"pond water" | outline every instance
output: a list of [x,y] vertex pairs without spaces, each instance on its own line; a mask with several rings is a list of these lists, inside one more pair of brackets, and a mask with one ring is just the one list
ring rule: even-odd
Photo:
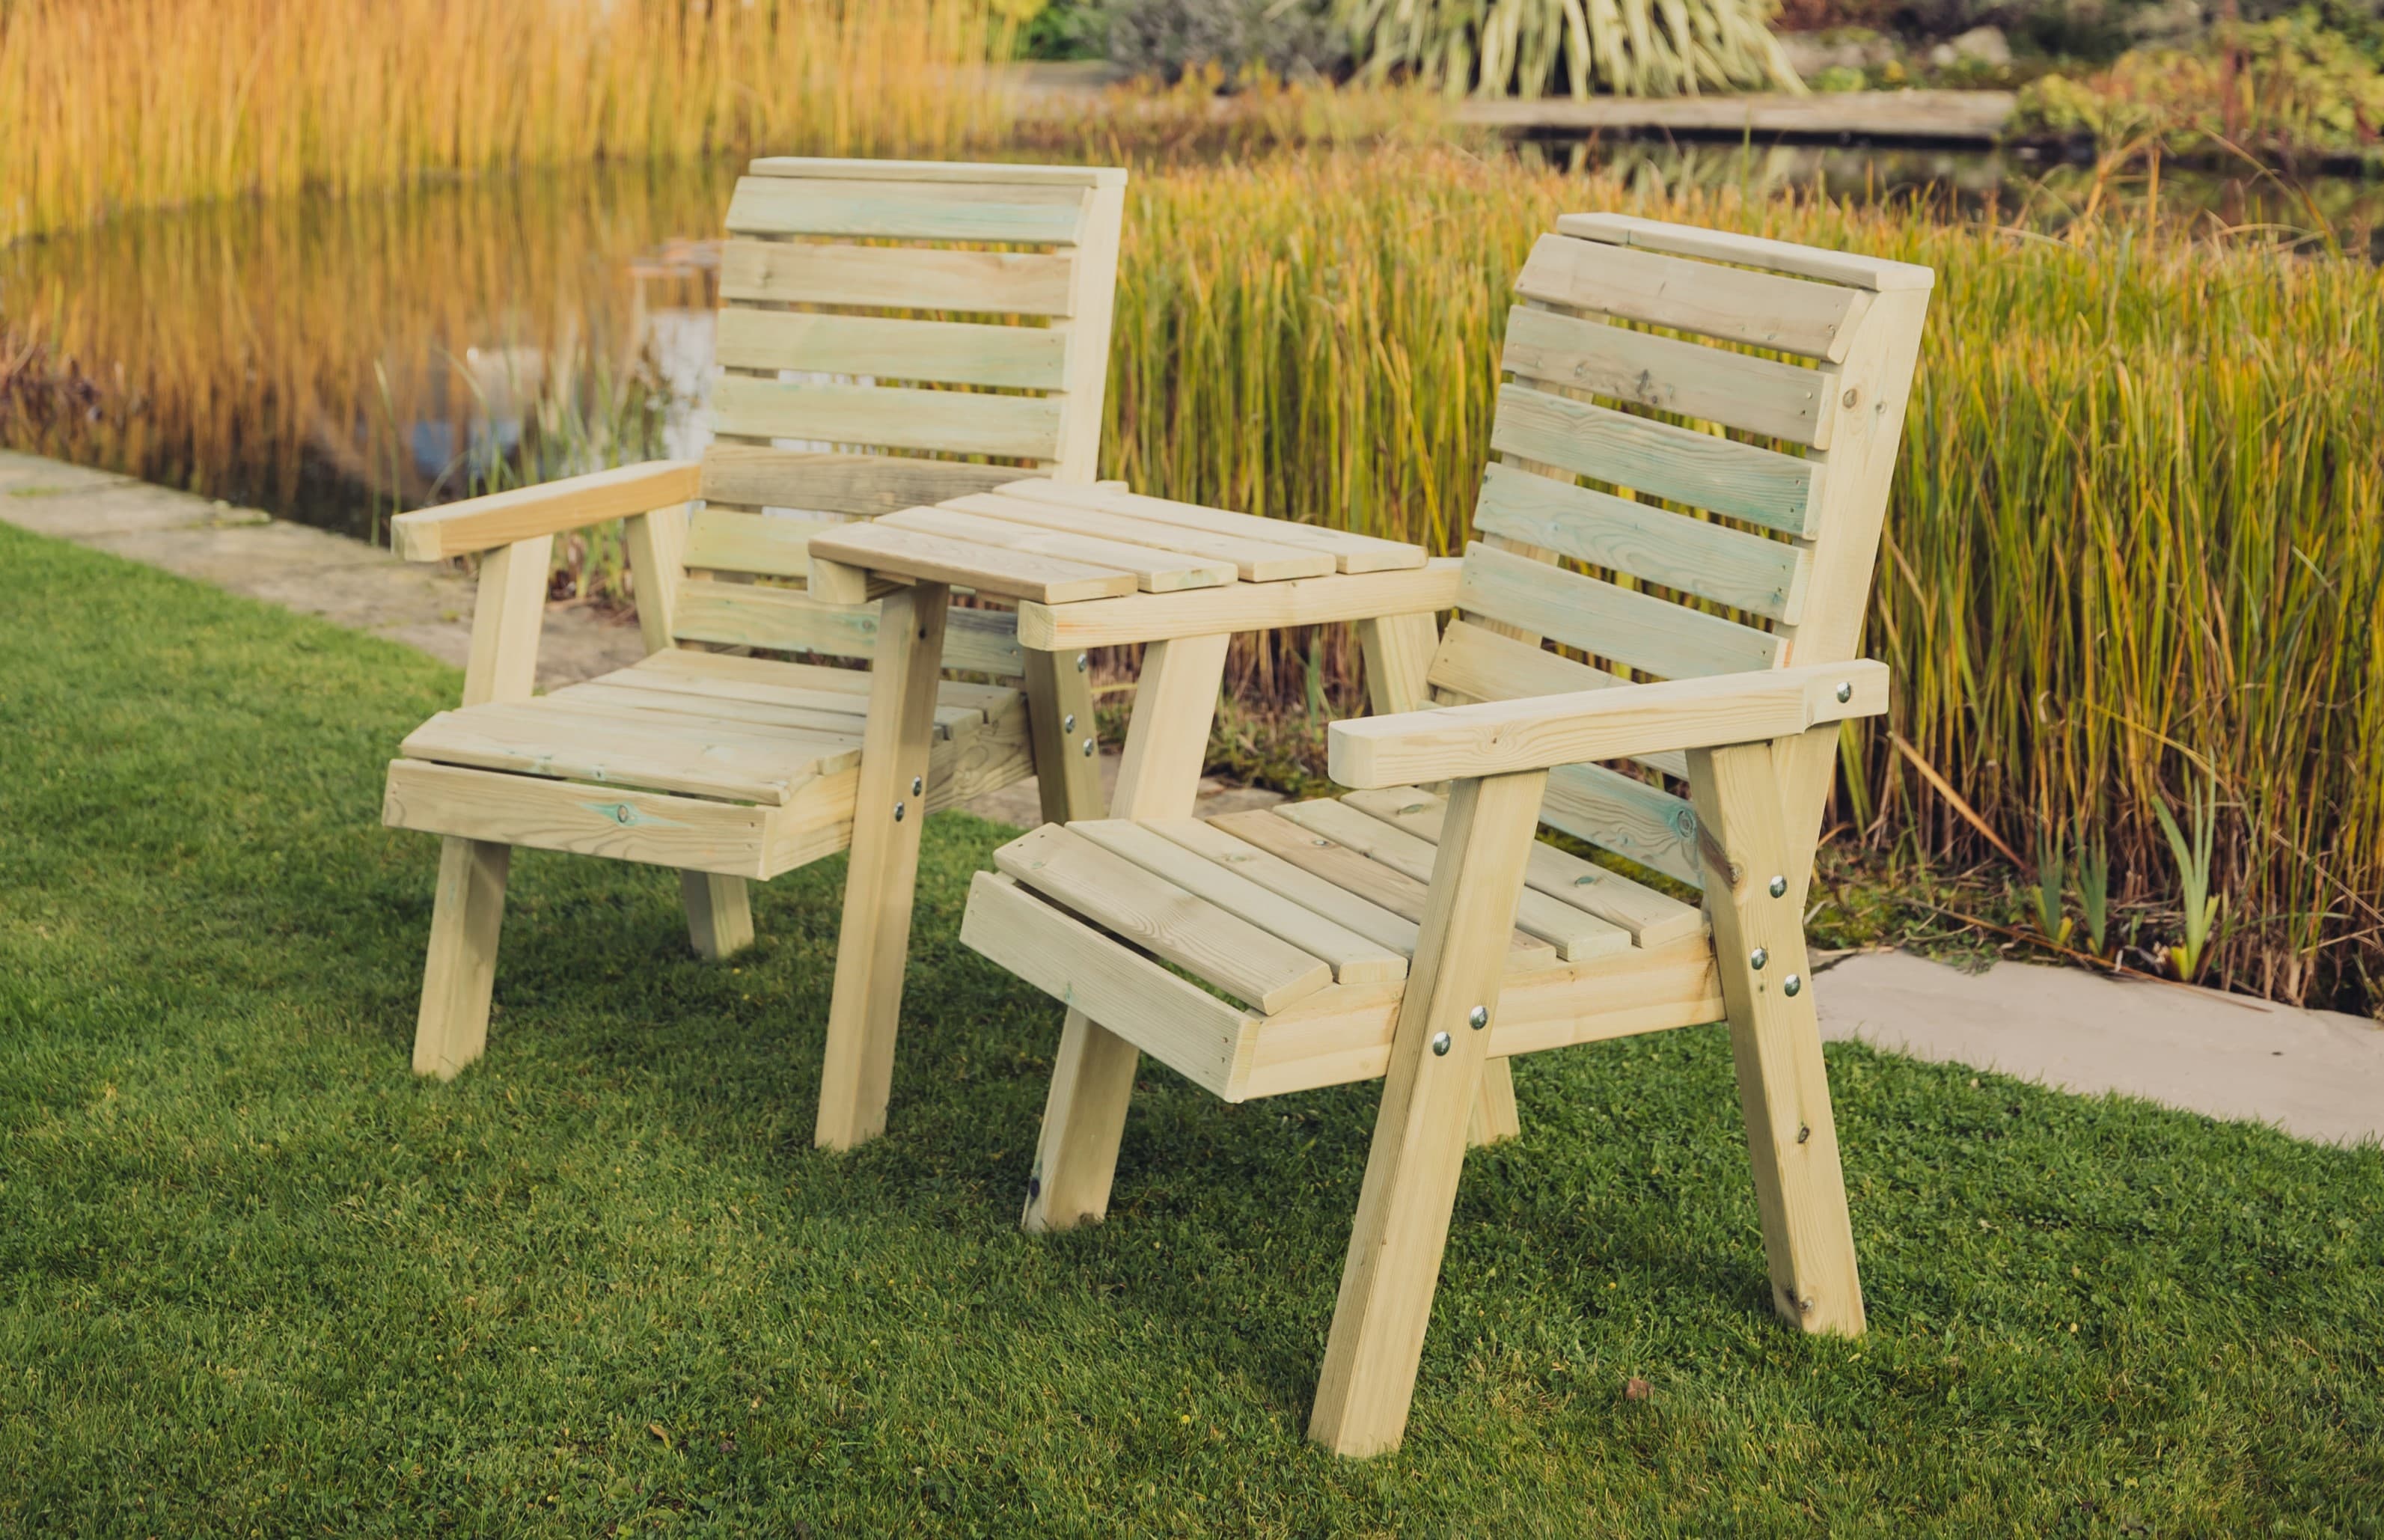
[[[129,473],[375,540],[395,510],[627,458],[695,453],[703,441],[698,402],[710,358],[714,242],[737,166],[726,162],[658,173],[603,168],[414,190],[384,197],[250,203],[122,218],[93,231],[0,249],[0,441]],[[1530,142],[1515,151],[1571,167],[1607,167],[1652,190],[1691,182],[1767,189],[1819,183],[1840,194],[1931,197],[1939,206],[2020,208],[2044,221],[2097,196],[2092,173],[1981,152]],[[2384,221],[2384,184],[2335,178],[2307,183],[2168,171],[2158,189],[2164,216],[2307,228],[2321,219],[2371,255]],[[2099,197],[2144,198],[2142,180],[2102,182]]]

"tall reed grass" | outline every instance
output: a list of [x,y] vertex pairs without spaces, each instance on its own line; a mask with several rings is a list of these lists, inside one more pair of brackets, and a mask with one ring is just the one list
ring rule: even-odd
[[8,0],[0,6],[0,239],[78,226],[117,210],[315,187],[347,192],[433,173],[565,164],[602,157],[673,162],[764,143],[784,150],[830,154],[940,154],[986,138],[1007,122],[1007,102],[977,77],[1000,41],[991,11],[981,0],[744,0],[707,6],[659,0]]

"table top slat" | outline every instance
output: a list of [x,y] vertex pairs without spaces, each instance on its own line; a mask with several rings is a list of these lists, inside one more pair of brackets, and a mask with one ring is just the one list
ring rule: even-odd
[[1217,533],[1066,503],[982,493],[947,500],[941,506],[1011,522],[1233,562],[1244,581],[1263,583],[1325,575],[1335,570],[1333,555],[1280,541]]
[[1237,567],[1229,561],[1180,554],[1155,548],[1006,521],[944,506],[913,508],[884,516],[880,524],[1062,559],[1134,574],[1143,592],[1170,592],[1230,584],[1237,578]]
[[1042,478],[1029,478],[996,487],[995,494],[1138,518],[1220,535],[1254,539],[1330,553],[1335,558],[1335,570],[1346,574],[1418,568],[1428,559],[1424,548],[1417,544],[1138,494],[1112,487],[1067,484]]
[[1139,585],[1134,573],[872,522],[854,525],[813,537],[811,555],[886,574],[963,587],[981,593],[1054,605],[1136,593]]

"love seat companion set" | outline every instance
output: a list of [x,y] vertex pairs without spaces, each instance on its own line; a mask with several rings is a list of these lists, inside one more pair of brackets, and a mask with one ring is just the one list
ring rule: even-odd
[[[1842,722],[1886,709],[1886,670],[1855,656],[1932,274],[1918,267],[1615,215],[1568,215],[1536,242],[1515,285],[1491,449],[1462,561],[1394,542],[1136,495],[1094,477],[1125,174],[1101,168],[765,158],[736,188],[722,259],[714,443],[700,461],[637,466],[401,516],[404,554],[482,558],[464,703],[416,728],[391,766],[384,821],[443,837],[414,1067],[446,1077],[483,1051],[510,850],[523,845],[677,868],[693,945],[719,958],[751,939],[746,884],[851,851],[816,1141],[845,1149],[884,1130],[924,814],[1034,774],[1045,820],[974,878],[961,939],[1067,1007],[1024,1218],[1036,1230],[1101,1219],[1141,1053],[1231,1101],[1379,1078],[1383,1092],[1310,1430],[1344,1455],[1395,1448],[1404,1429],[1465,1149],[1517,1131],[1508,1060],[1523,1053],[1727,1019],[1776,1310],[1801,1330],[1858,1334],[1865,1321],[1801,922]],[[1329,772],[1347,795],[1198,821],[1193,799],[1232,633],[1346,620],[1360,627],[1372,714],[1331,727]],[[598,680],[532,693],[552,537],[624,517],[646,659]],[[1102,808],[1086,654],[1129,642],[1145,649],[1115,794]],[[1537,838],[1542,824],[1703,891],[1695,906]]]

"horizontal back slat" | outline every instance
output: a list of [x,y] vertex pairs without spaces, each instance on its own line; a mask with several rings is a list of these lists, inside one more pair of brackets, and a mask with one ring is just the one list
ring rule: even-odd
[[[795,590],[690,578],[680,586],[674,625],[676,639],[788,652],[807,652],[832,656],[868,658],[875,654],[879,605],[828,605]],[[955,607],[950,609],[943,661],[947,668],[1017,678],[1024,673],[1024,654],[1017,642],[1014,612]]]
[[1721,424],[1727,427],[1816,447],[1825,447],[1833,415],[1823,408],[1832,378],[1819,370],[1547,310],[1518,305],[1509,315],[1502,366],[1520,377]]
[[1059,399],[853,385],[788,382],[730,375],[715,380],[713,404],[714,428],[720,434],[1041,460],[1057,458],[1063,408]]
[[735,235],[819,236],[981,242],[1074,246],[1081,240],[1086,189],[1065,187],[747,176],[738,182],[726,218],[726,230]]
[[708,501],[755,508],[765,506],[871,516],[987,490],[1015,479],[1016,467],[879,455],[799,451],[716,442],[706,448],[702,463],[701,493]]
[[783,578],[807,578],[809,570],[808,544],[812,534],[839,527],[839,521],[817,521],[706,506],[690,513],[682,564],[688,570],[727,571]]
[[[1427,684],[1448,699],[1469,701],[1516,699],[1623,687],[1630,683],[1620,677],[1457,616],[1448,623],[1427,671]],[[1669,751],[1632,756],[1636,762],[1676,776],[1685,776],[1685,755]]]
[[890,318],[881,317],[748,309],[725,306],[717,333],[716,362],[726,368],[791,370],[870,377],[883,381],[904,380],[1049,391],[1065,387],[1067,335],[1052,329]]
[[1522,297],[1819,359],[1841,361],[1869,296],[1859,291],[1560,235],[1540,236],[1515,285]]
[[1782,640],[1772,634],[1523,556],[1478,543],[1468,548],[1457,607],[1665,678],[1682,678],[1774,667],[1781,657]]
[[1685,800],[1600,764],[1572,764],[1551,770],[1543,801],[1542,821],[1552,827],[1619,853],[1685,884],[1703,887],[1695,809]]
[[719,292],[725,302],[801,304],[981,314],[1067,317],[1075,312],[1072,258],[1066,255],[781,242],[731,239],[723,244]]
[[1487,466],[1473,521],[1473,528],[1766,616],[1793,623],[1800,613],[1811,559],[1806,549],[1509,466]]
[[1558,233],[1654,251],[1737,264],[1873,291],[1926,290],[1934,286],[1934,270],[1923,266],[1744,234],[1613,213],[1561,215]]
[[967,183],[984,187],[1018,186],[1120,188],[1126,184],[1127,174],[1123,168],[1082,166],[785,156],[764,156],[749,162],[748,174],[799,179],[927,183]]
[[1509,383],[1501,387],[1492,437],[1492,449],[1798,535],[1812,534],[1818,512],[1824,463],[1794,456]]

